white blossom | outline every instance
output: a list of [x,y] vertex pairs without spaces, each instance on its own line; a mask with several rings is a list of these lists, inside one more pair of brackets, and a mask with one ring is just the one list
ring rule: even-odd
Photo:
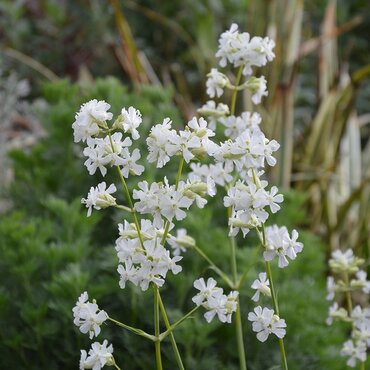
[[104,310],[100,310],[95,302],[94,303],[88,302],[88,296],[87,292],[83,292],[76,303],[76,306],[72,309],[74,318],[74,324],[79,327],[80,331],[85,334],[88,333],[91,340],[94,336],[99,336],[101,330],[100,327],[104,321],[108,320],[108,315]]
[[341,353],[342,356],[349,357],[347,361],[347,365],[351,367],[355,367],[356,366],[356,362],[358,359],[361,363],[366,361],[366,345],[363,341],[358,341],[356,345],[354,344],[353,340],[349,340],[344,343],[340,353]]
[[287,257],[292,260],[294,260],[299,252],[301,252],[303,248],[303,244],[297,241],[298,236],[298,232],[295,230],[292,231],[292,236],[289,235],[288,231],[285,226],[279,228],[276,224],[272,226],[266,227],[265,231],[266,241],[266,249],[263,255],[266,261],[271,261],[274,257],[278,257],[278,266],[282,268],[286,267],[289,263]]
[[207,90],[207,94],[212,98],[216,97],[215,96],[219,97],[223,95],[223,91],[225,87],[229,82],[228,78],[222,73],[219,72],[216,68],[212,68],[210,72],[207,75],[208,78],[206,84]]
[[86,200],[84,197],[81,201],[82,204],[86,204],[87,209],[88,208],[87,214],[88,218],[92,212],[92,208],[98,210],[112,206],[116,205],[116,199],[111,195],[117,190],[114,184],[112,184],[106,189],[106,183],[102,182],[97,185],[97,187],[91,187]]
[[248,314],[248,320],[252,322],[252,328],[254,332],[257,332],[257,339],[262,342],[265,342],[270,334],[274,334],[280,339],[284,337],[286,333],[286,324],[284,319],[282,319],[274,313],[274,310],[266,308],[262,308],[261,306],[257,306],[254,310],[255,311]]
[[104,340],[102,344],[98,342],[92,343],[91,348],[88,353],[84,350],[81,350],[80,364],[79,366],[80,370],[89,369],[95,370],[99,370],[106,365],[110,366],[114,364],[114,359],[112,354],[113,352],[113,347],[111,343],[108,347],[108,341]]
[[121,115],[122,119],[117,124],[118,127],[122,128],[124,132],[129,133],[130,133],[133,140],[136,140],[140,138],[140,136],[137,130],[142,121],[142,116],[139,110],[135,109],[135,108],[131,106],[126,110],[124,107],[121,111]]
[[98,101],[94,99],[80,106],[80,111],[76,114],[74,123],[72,125],[74,132],[74,141],[77,142],[81,141],[85,141],[93,136],[97,135],[100,131],[99,125],[106,121],[111,119],[113,115],[108,110],[110,109],[110,105],[104,101]]
[[152,127],[149,136],[146,141],[148,146],[149,154],[147,158],[150,163],[156,162],[158,168],[161,168],[171,159],[169,158],[175,154],[172,149],[169,143],[169,137],[176,134],[175,130],[171,128],[172,122],[169,118],[165,118],[162,124],[158,124]]
[[260,274],[259,272],[258,278],[252,283],[251,287],[256,290],[255,294],[253,295],[252,300],[256,302],[259,300],[260,294],[261,293],[265,295],[270,297],[271,295],[271,291],[269,285],[269,281],[265,272],[261,272]]
[[231,323],[232,313],[237,310],[239,292],[235,291],[230,292],[227,296],[223,293],[223,289],[216,286],[217,282],[212,278],[209,278],[206,283],[203,278],[195,280],[193,286],[200,291],[191,300],[198,306],[202,305],[207,311],[204,315],[207,322],[211,322],[216,315],[221,322],[226,323]]

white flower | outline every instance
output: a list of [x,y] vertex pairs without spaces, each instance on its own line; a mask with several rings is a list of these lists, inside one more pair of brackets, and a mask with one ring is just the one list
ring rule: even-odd
[[216,68],[212,68],[210,72],[207,75],[208,78],[206,84],[207,90],[207,94],[212,98],[216,96],[218,97],[222,96],[223,92],[223,90],[225,87],[229,82],[228,78],[223,74],[219,72]]
[[172,122],[169,118],[165,118],[162,124],[158,124],[152,127],[149,136],[146,141],[147,142],[149,154],[147,158],[150,163],[157,162],[157,168],[161,168],[169,161],[171,156],[175,154],[171,149],[168,138],[172,135],[174,135],[177,133],[171,127]]
[[256,302],[259,300],[260,294],[261,293],[270,297],[271,293],[269,285],[269,281],[265,272],[259,273],[259,278],[254,281],[251,286],[252,288],[256,290],[255,294],[252,298],[252,300]]
[[99,370],[106,365],[110,366],[114,364],[114,359],[112,354],[113,352],[113,347],[111,343],[108,347],[108,341],[104,340],[102,344],[96,342],[92,343],[91,348],[89,351],[88,356],[85,350],[81,350],[81,355],[79,368],[81,370],[88,369]]
[[252,94],[251,98],[253,103],[257,105],[261,103],[261,100],[263,96],[267,96],[268,94],[266,80],[264,76],[262,76],[259,78],[253,76],[247,81],[246,86],[251,93]]
[[361,289],[365,294],[369,294],[370,292],[370,281],[368,280],[367,279],[367,274],[365,271],[361,270],[359,270],[356,274],[356,279],[351,280],[350,284],[352,288],[357,289]]
[[178,228],[176,237],[169,235],[169,237],[167,240],[168,244],[171,246],[173,255],[178,257],[182,253],[186,251],[186,249],[195,246],[195,240],[191,237],[187,235],[187,233],[186,229],[179,229]]
[[224,132],[225,136],[229,137],[232,139],[236,139],[240,135],[247,129],[254,130],[260,130],[259,125],[261,121],[261,116],[256,112],[253,113],[249,112],[244,112],[239,116],[233,116],[223,117],[219,120],[226,128]]
[[349,340],[344,343],[340,353],[341,353],[342,356],[348,356],[349,358],[347,361],[347,365],[351,367],[355,367],[356,366],[356,362],[358,359],[361,363],[366,361],[366,345],[363,341],[358,341],[356,345],[354,344],[353,340]]
[[127,132],[131,134],[133,140],[136,140],[140,138],[140,136],[137,130],[142,121],[142,116],[139,110],[135,109],[134,107],[130,106],[127,111],[124,107],[121,111],[122,119],[119,123],[123,130],[127,133]]
[[201,147],[200,139],[189,131],[180,131],[179,134],[173,133],[168,137],[169,145],[168,149],[172,156],[173,155],[179,153],[183,156],[185,161],[188,163],[195,156],[190,150]]
[[199,290],[198,294],[191,299],[198,306],[202,305],[207,311],[204,315],[205,319],[209,324],[217,314],[219,320],[223,323],[231,323],[232,312],[236,312],[238,304],[238,291],[233,291],[227,296],[223,293],[223,289],[216,286],[217,284],[213,278],[209,278],[206,284],[203,278],[194,281],[194,287]]
[[279,228],[276,224],[272,226],[266,227],[265,231],[266,239],[266,249],[263,255],[266,261],[271,261],[274,257],[278,257],[278,266],[282,268],[286,267],[289,263],[287,257],[292,260],[294,260],[299,252],[301,252],[303,248],[303,244],[297,241],[298,236],[298,232],[295,230],[292,231],[292,237],[290,237],[288,231],[285,226]]
[[329,301],[334,299],[335,293],[335,289],[336,287],[334,278],[332,276],[328,276],[327,279],[327,289],[328,295],[327,293],[326,299],[329,300]]
[[117,165],[122,166],[121,171],[122,175],[126,178],[128,178],[129,174],[138,175],[138,176],[142,174],[144,170],[144,166],[140,165],[136,163],[141,157],[141,155],[139,149],[134,149],[131,155],[128,149],[129,148],[124,148],[121,152],[119,157],[116,162]]
[[91,340],[94,336],[98,336],[101,330],[100,327],[104,321],[108,320],[108,314],[104,311],[99,309],[96,303],[92,303],[88,302],[88,295],[85,291],[79,298],[77,302],[76,301],[76,306],[72,309],[74,317],[74,324],[79,327],[80,331],[85,334],[88,333]]
[[351,273],[355,273],[360,269],[357,267],[364,263],[364,260],[354,256],[352,249],[349,249],[344,252],[340,250],[336,250],[332,253],[331,258],[329,261],[329,265],[333,272],[338,273],[346,272]]
[[193,284],[194,287],[199,290],[198,294],[192,298],[192,301],[198,306],[202,304],[206,301],[207,301],[209,297],[212,297],[216,299],[220,297],[223,293],[222,289],[217,287],[217,282],[212,278],[208,278],[207,283],[205,283],[204,278],[200,278],[200,279],[195,280]]
[[327,325],[331,325],[333,323],[333,319],[346,319],[348,316],[347,311],[343,308],[341,307],[340,309],[337,302],[334,302],[329,308],[328,319],[327,317],[326,323]]
[[85,141],[89,138],[98,134],[100,130],[99,127],[104,122],[111,119],[113,115],[108,110],[110,109],[110,105],[104,101],[98,101],[95,99],[84,104],[80,107],[80,111],[76,114],[74,123],[71,125],[74,130],[74,141],[77,142],[81,141]]
[[91,187],[86,200],[84,197],[81,201],[82,204],[86,204],[87,209],[88,208],[87,214],[88,218],[92,212],[92,208],[99,210],[103,208],[107,208],[107,207],[116,205],[116,199],[111,195],[117,190],[114,184],[111,184],[106,190],[106,184],[107,183],[103,182],[98,184],[96,188]]
[[251,39],[249,34],[245,32],[243,33],[239,33],[237,24],[232,24],[229,30],[222,33],[219,39],[219,47],[215,57],[220,58],[220,66],[225,67],[228,62],[235,67],[243,66],[243,75],[250,75],[252,72],[252,67],[254,66],[259,67],[264,66],[267,62],[272,60],[275,56],[272,50],[276,44],[268,38],[254,37]]
[[132,142],[128,136],[122,141],[122,133],[116,131],[111,137],[107,136],[104,138],[88,138],[87,141],[88,147],[84,148],[83,154],[88,158],[84,163],[88,169],[90,175],[94,174],[98,167],[104,177],[108,169],[105,168],[109,163],[111,166],[116,165],[120,162],[120,155],[125,147],[131,146]]
[[116,249],[120,264],[117,270],[120,275],[119,286],[124,289],[128,281],[140,287],[143,291],[148,289],[150,282],[159,286],[164,285],[166,274],[170,271],[174,274],[178,274],[183,268],[177,264],[183,257],[177,256],[171,257],[169,251],[160,244],[165,230],[156,228],[150,220],[141,220],[141,240],[139,239],[137,230],[135,224],[130,224],[125,221],[124,225],[119,224],[119,231],[120,235],[116,242]]
[[216,129],[216,124],[217,120],[226,116],[230,113],[228,105],[221,103],[216,104],[216,102],[212,100],[208,100],[202,107],[197,110],[199,114],[204,115],[208,117],[208,125],[209,129],[214,130]]
[[274,314],[274,310],[266,308],[262,308],[261,306],[257,306],[254,310],[255,311],[248,314],[248,320],[252,322],[252,328],[254,332],[257,332],[257,339],[261,341],[261,342],[265,342],[270,334],[274,334],[280,339],[284,337],[286,333],[286,325],[285,320]]

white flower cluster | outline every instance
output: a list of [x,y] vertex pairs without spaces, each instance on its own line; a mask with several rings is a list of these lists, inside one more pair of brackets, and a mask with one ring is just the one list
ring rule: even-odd
[[76,306],[73,308],[74,324],[79,327],[80,331],[85,334],[88,333],[91,340],[94,336],[99,336],[101,330],[100,327],[108,318],[107,313],[103,310],[99,310],[98,305],[94,302],[95,303],[88,302],[88,296],[87,292],[83,292],[76,303]]
[[303,244],[297,241],[299,235],[297,231],[295,230],[292,231],[292,236],[290,236],[286,226],[280,227],[276,225],[266,227],[265,231],[266,239],[266,249],[264,253],[264,257],[266,261],[271,261],[274,257],[278,257],[278,266],[282,268],[286,267],[289,263],[287,257],[291,260],[294,260],[299,252],[303,251]]
[[113,352],[113,347],[111,343],[108,347],[108,341],[104,340],[102,344],[98,342],[92,343],[91,348],[88,353],[84,350],[81,350],[80,364],[79,365],[80,370],[89,369],[95,370],[99,370],[106,365],[111,366],[115,364],[114,359],[112,354]]
[[274,186],[270,191],[266,191],[262,186],[266,186],[268,182],[261,182],[261,187],[258,188],[255,183],[249,180],[245,182],[240,180],[238,180],[236,184],[228,190],[227,196],[224,197],[224,207],[232,207],[232,213],[229,219],[230,231],[229,235],[234,236],[241,230],[244,238],[251,228],[259,227],[266,222],[268,215],[264,208],[268,206],[273,213],[277,212],[281,207],[277,204],[283,202],[283,197],[281,194],[277,194],[278,189]]
[[188,164],[196,155],[200,155],[206,153],[211,155],[215,146],[215,145],[209,138],[215,135],[215,133],[207,127],[207,122],[201,117],[198,121],[195,117],[189,121],[185,130],[181,130],[178,132],[172,128],[172,121],[168,118],[164,119],[163,123],[153,126],[149,135],[146,141],[148,146],[149,154],[147,158],[149,163],[154,163],[155,161],[158,168],[162,168],[170,159],[173,155],[181,155]]
[[[82,153],[87,157],[85,164],[90,175],[94,175],[98,168],[103,177],[107,172],[107,166],[119,166],[124,177],[127,178],[129,173],[135,175],[140,175],[144,171],[144,167],[136,163],[141,157],[139,149],[134,149],[131,154],[128,148],[132,145],[132,140],[128,137],[123,138],[122,132],[116,132],[112,135],[106,135],[108,131],[107,121],[111,120],[113,116],[109,111],[110,107],[108,103],[94,99],[81,106],[80,111],[76,114],[75,121],[72,126],[74,130],[74,142],[86,142],[87,146]],[[124,107],[121,114],[112,127],[118,129],[130,134],[135,141],[139,136],[137,129],[142,120],[140,112],[133,107],[129,107],[127,111]],[[97,137],[104,132],[105,137]]]
[[265,342],[270,334],[275,334],[279,338],[283,338],[286,333],[286,324],[284,319],[280,319],[274,312],[274,310],[266,308],[262,308],[261,306],[257,306],[254,310],[255,311],[248,314],[248,320],[252,322],[252,328],[254,332],[257,332],[257,339],[261,341],[261,342]]
[[242,67],[242,75],[249,77],[247,81],[241,86],[234,87],[227,76],[213,67],[207,76],[208,78],[206,83],[207,93],[211,98],[222,96],[225,88],[236,89],[240,89],[244,88],[250,91],[253,104],[259,104],[263,96],[268,95],[267,91],[266,80],[264,76],[259,77],[251,76],[254,67],[261,67],[274,59],[275,55],[272,51],[275,45],[274,41],[268,38],[254,37],[252,39],[248,33],[239,33],[237,24],[232,24],[230,30],[221,34],[219,41],[219,47],[215,57],[220,58],[220,66],[225,68],[229,62],[234,68]]
[[[370,292],[370,282],[367,278],[367,273],[359,268],[364,262],[363,259],[356,257],[353,253],[352,249],[349,249],[344,252],[337,250],[333,252],[329,261],[329,265],[334,276],[329,276],[327,280],[327,300],[333,301],[337,295],[346,295],[346,301],[347,303],[352,301],[352,292],[359,291],[368,295]],[[335,300],[329,308],[329,314],[326,323],[330,325],[336,320],[348,322],[352,324],[351,338],[343,344],[341,351],[341,355],[347,357],[347,365],[351,367],[355,367],[357,361],[364,363],[367,357],[367,349],[370,348],[370,309],[357,305],[351,310],[352,304],[349,303],[348,310],[340,306]]]
[[221,67],[225,67],[228,63],[232,64],[235,68],[243,66],[243,75],[252,75],[252,67],[261,67],[274,59],[275,55],[273,52],[275,45],[274,41],[268,38],[254,37],[250,38],[250,34],[246,32],[240,33],[238,30],[238,25],[232,23],[231,28],[220,35],[219,42],[219,48],[216,54],[216,57],[221,59],[219,63]]
[[116,241],[116,249],[120,264],[117,270],[120,275],[119,286],[124,289],[128,280],[139,287],[144,291],[148,289],[150,282],[160,287],[164,284],[165,278],[169,270],[174,274],[178,274],[183,268],[176,264],[183,258],[178,255],[171,258],[170,253],[160,242],[164,233],[164,229],[156,229],[150,220],[141,219],[140,233],[143,241],[139,240],[139,235],[135,224],[129,224],[126,220],[123,224],[119,224],[119,237]]
[[112,119],[113,115],[108,110],[110,109],[110,105],[103,101],[98,101],[94,99],[82,105],[79,112],[76,114],[74,123],[72,125],[74,132],[74,141],[77,142],[83,141],[84,143],[87,139],[100,134],[100,128],[103,124],[104,127],[104,122]]
[[209,278],[206,283],[203,277],[194,281],[193,286],[200,291],[191,300],[198,306],[202,305],[207,311],[204,315],[205,319],[209,324],[217,314],[219,320],[224,323],[231,323],[232,313],[237,310],[239,292],[235,291],[230,292],[229,295],[225,295],[222,288],[217,287],[217,282],[213,278]]
[[137,200],[135,204],[135,209],[141,214],[149,214],[153,216],[155,226],[160,227],[163,221],[163,217],[169,221],[175,219],[179,221],[186,217],[186,213],[183,209],[188,209],[195,202],[199,208],[203,208],[207,201],[204,197],[208,194],[212,196],[215,194],[214,189],[213,182],[209,179],[208,184],[201,181],[194,176],[190,176],[186,183],[182,181],[178,183],[177,190],[175,185],[169,185],[167,178],[164,178],[164,183],[157,183],[155,182],[150,185],[145,181],[138,183],[139,190],[133,190],[133,198]]

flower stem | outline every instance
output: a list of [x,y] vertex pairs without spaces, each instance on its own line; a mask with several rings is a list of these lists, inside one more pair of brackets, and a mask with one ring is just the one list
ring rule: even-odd
[[[240,300],[238,295],[238,302],[237,309],[235,313],[235,318],[236,334],[237,344],[240,366],[240,370],[247,370],[245,351],[244,344],[242,323],[241,319],[240,306]],[[237,270],[236,251],[236,245],[234,237],[230,237],[231,243],[231,266],[234,286],[237,286],[238,282]],[[237,87],[239,86],[244,66],[242,65],[239,69],[237,75],[235,83],[236,89],[234,89],[232,96],[230,110],[230,114],[234,116],[235,112],[236,102],[238,91]],[[231,217],[232,210],[231,207],[228,207],[228,217]]]
[[[137,216],[136,211],[133,204],[130,193],[125,180],[122,174],[119,166],[116,166],[117,172],[119,177],[122,184],[123,189],[126,195],[127,200],[129,204],[130,209],[133,215],[134,221],[138,234],[139,239],[142,246],[144,248],[143,240],[142,238],[140,226]],[[113,152],[115,152],[111,134],[109,130],[108,134],[111,146]]]
[[215,264],[198,246],[194,245],[193,247],[195,251],[207,261],[215,272],[220,276],[231,289],[235,289],[235,285],[223,271],[218,267]]
[[236,98],[237,98],[238,88],[241,79],[242,73],[244,67],[242,64],[239,69],[237,75],[235,85],[236,88],[234,89],[231,101],[230,114],[233,115],[235,114]]
[[347,302],[348,313],[350,317],[352,315],[352,311],[353,307],[352,298],[350,288],[349,277],[348,272],[345,272],[344,275],[344,281],[347,288],[345,293]]
[[156,340],[155,336],[151,335],[140,329],[135,328],[120,322],[110,317],[107,319],[119,326],[138,335],[146,338],[150,340],[154,341]]
[[365,362],[361,362],[360,365],[360,370],[365,370]]
[[155,343],[156,365],[157,370],[163,370],[162,366],[161,351],[160,347],[161,343],[159,337],[160,332],[159,323],[159,302],[158,300],[159,290],[157,285],[153,284],[154,298],[154,321],[155,335],[156,339],[154,343]]
[[[240,307],[240,300],[238,295],[237,304],[237,309],[235,313],[235,319],[236,335],[238,352],[240,365],[240,370],[247,370],[245,350],[244,346],[243,331],[241,318]],[[237,270],[236,253],[236,243],[234,237],[230,237],[231,243],[231,265],[234,284],[235,287],[238,282]]]
[[[180,370],[185,370],[177,345],[174,335],[172,331],[170,331],[169,335],[171,343],[178,366]],[[162,300],[158,289],[158,296],[159,304],[162,316],[167,330],[172,327],[171,326]]]
[[197,310],[200,306],[197,306],[195,307],[180,319],[170,326],[165,332],[161,333],[159,337],[161,341],[167,337],[170,333],[172,333],[175,328],[183,322]]
[[[279,309],[275,291],[273,283],[271,268],[269,261],[265,262],[266,267],[266,271],[268,278],[270,286],[271,294],[272,301],[275,313],[275,314],[279,316]],[[279,339],[279,344],[281,356],[282,365],[284,370],[288,370],[288,366],[287,361],[283,338]],[[264,229],[263,227],[263,233],[264,237],[263,238],[265,243],[265,238]]]
[[[178,187],[182,172],[184,163],[184,159],[182,156],[181,158],[178,169],[176,178],[175,189],[176,191],[178,188]],[[165,228],[161,243],[163,246],[165,242],[169,231],[170,223],[171,225],[170,221],[167,220],[165,226]]]

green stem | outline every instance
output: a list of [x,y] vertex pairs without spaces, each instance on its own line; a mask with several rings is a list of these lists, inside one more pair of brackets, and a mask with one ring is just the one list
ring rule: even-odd
[[360,370],[365,370],[365,362],[361,362],[360,365]]
[[160,332],[159,321],[159,302],[158,300],[159,290],[157,285],[153,284],[154,298],[154,324],[156,341],[153,343],[155,343],[156,365],[157,370],[163,370],[162,365],[161,353],[161,349],[160,347],[161,343],[159,337]]
[[207,261],[215,272],[220,276],[231,289],[235,289],[235,285],[234,284],[222,270],[218,267],[216,265],[198,246],[194,245],[193,247],[195,251]]
[[[126,195],[126,197],[130,207],[130,209],[133,215],[134,221],[138,234],[139,239],[142,246],[144,248],[143,240],[142,238],[140,226],[137,216],[136,211],[133,204],[130,193],[125,180],[122,174],[119,166],[116,166],[117,172],[119,177],[122,184],[123,189]],[[116,152],[115,151],[112,139],[111,133],[109,130],[108,134],[111,146],[113,152]]]
[[[178,366],[180,370],[185,370],[177,345],[173,332],[171,331],[169,334],[171,343]],[[159,304],[162,316],[167,330],[171,327],[162,299],[158,289],[158,292]]]
[[144,331],[140,329],[135,328],[120,322],[110,317],[107,319],[119,326],[138,335],[146,338],[152,341],[156,341],[156,337],[147,333]]
[[[269,261],[265,261],[266,267],[266,272],[269,280],[271,295],[273,305],[274,309],[276,315],[279,316],[279,309],[275,291],[273,283],[271,268]],[[281,356],[283,367],[284,370],[288,370],[288,366],[287,361],[283,338],[279,339],[279,344]],[[264,228],[263,231],[263,240],[265,243],[265,237]]]
[[122,209],[123,210],[131,213],[132,212],[131,208],[121,205],[116,204],[114,207],[120,209]]
[[197,306],[195,307],[180,319],[169,327],[165,332],[161,333],[159,337],[161,341],[167,337],[170,333],[172,333],[175,328],[183,322],[196,311],[199,307],[200,306]]
[[349,277],[348,272],[345,272],[344,275],[344,281],[347,288],[346,291],[345,295],[346,295],[347,304],[348,312],[349,316],[351,316],[353,308],[353,306],[351,294],[350,288]]
[[244,66],[243,65],[239,67],[238,74],[237,74],[235,86],[236,88],[234,89],[231,101],[230,114],[233,115],[235,114],[236,101],[238,90],[238,86],[240,82]]
[[112,360],[114,361],[113,365],[117,370],[121,370],[121,369],[116,363],[114,359]]
[[[184,159],[182,156],[181,158],[178,169],[176,178],[175,189],[176,191],[178,188],[178,187],[182,172],[184,163]],[[164,233],[161,242],[161,244],[164,245],[168,235],[170,224],[171,224],[170,221],[166,221]]]
[[[236,334],[237,344],[240,366],[240,370],[247,370],[245,351],[244,344],[242,323],[241,319],[240,306],[240,300],[238,295],[238,304],[237,309],[235,313],[235,318]],[[231,236],[231,266],[234,286],[237,286],[238,280],[237,268],[236,253],[236,247],[235,238]],[[237,88],[233,92],[231,101],[230,112],[231,116],[235,114],[236,101],[238,92]],[[240,83],[244,66],[242,65],[239,69],[237,75],[235,84],[236,88]],[[231,217],[232,210],[231,207],[228,207],[228,217]]]
[[[247,370],[245,350],[244,346],[243,331],[241,318],[240,307],[240,300],[238,295],[238,302],[237,309],[235,313],[235,322],[236,332],[237,344],[240,366],[240,370]],[[237,266],[236,257],[236,243],[234,237],[230,237],[231,245],[231,266],[234,284],[235,287],[238,282]],[[229,213],[232,211],[230,209]]]

